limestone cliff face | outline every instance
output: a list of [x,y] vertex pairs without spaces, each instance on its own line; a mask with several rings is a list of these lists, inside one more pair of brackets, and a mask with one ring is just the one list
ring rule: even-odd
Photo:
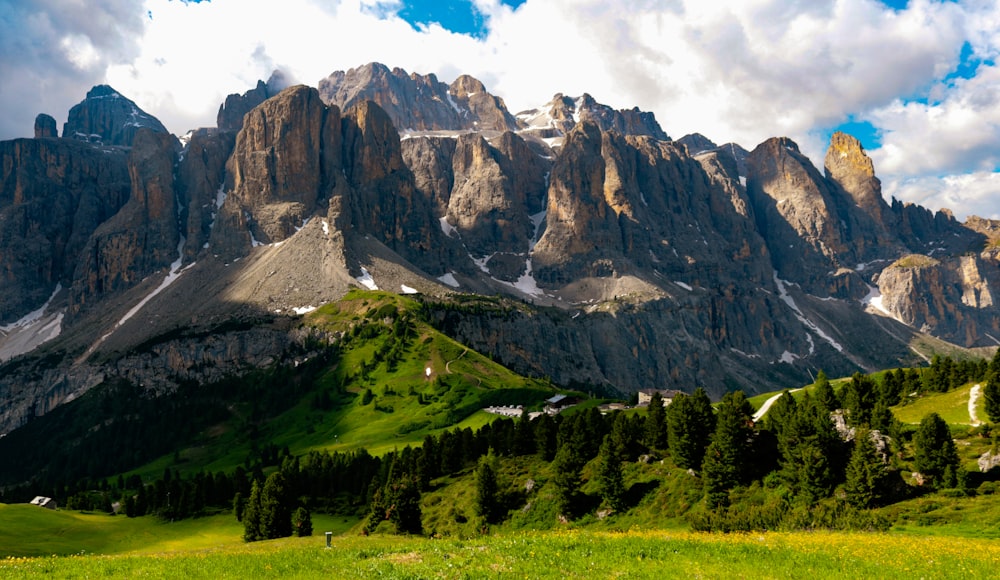
[[436,216],[441,216],[446,213],[452,190],[455,182],[452,162],[456,149],[458,140],[448,137],[425,136],[420,138],[407,138],[401,142],[401,152],[404,162],[413,174],[415,187],[432,202]]
[[211,231],[225,197],[225,167],[235,145],[235,132],[212,129],[200,129],[193,132],[186,147],[182,152],[177,168],[176,187],[178,197],[182,204],[181,211],[182,228],[185,232],[186,240],[184,255],[186,260],[194,260],[208,242]]
[[0,323],[16,320],[44,303],[58,283],[68,287],[87,240],[99,225],[117,212],[129,196],[129,176],[125,153],[118,151],[102,151],[76,141],[42,138],[0,142],[0,289]]
[[256,87],[242,94],[230,94],[220,106],[217,116],[217,128],[223,131],[238,132],[243,126],[243,119],[246,114],[272,96],[274,96],[262,80],[258,80]]
[[350,202],[353,228],[371,235],[394,251],[421,266],[439,265],[441,230],[436,221],[430,200],[418,193],[414,183],[414,176],[404,162],[399,136],[387,113],[372,101],[365,101],[346,111],[343,122],[343,164],[346,177],[351,186]]
[[753,204],[759,230],[766,241],[774,260],[775,268],[783,278],[807,285],[815,291],[820,291],[825,285],[824,278],[829,271],[852,266],[858,262],[857,257],[847,242],[846,228],[837,211],[835,193],[807,158],[802,155],[794,142],[784,138],[773,138],[763,143],[753,150],[748,159],[748,193]]
[[220,251],[226,253],[245,251],[255,242],[266,244],[282,241],[292,235],[329,197],[331,188],[340,174],[340,115],[337,107],[326,107],[315,89],[299,85],[287,89],[246,114],[243,128],[237,135],[234,151],[227,164],[226,198],[219,212],[211,243]]
[[920,255],[910,255],[898,260],[879,274],[878,281],[883,307],[904,323],[964,346],[982,346],[992,343],[983,333],[992,334],[1000,328],[1000,317],[996,309],[995,297],[1000,284],[995,257],[988,251],[980,255],[963,255],[942,260]]
[[487,256],[495,252],[526,256],[535,230],[529,215],[539,212],[545,188],[544,174],[548,165],[528,148],[522,139],[508,132],[499,139],[495,147],[479,135],[467,134],[458,138],[452,165],[455,186],[449,198],[446,216],[448,223],[458,231],[462,241],[474,256]]
[[170,135],[142,129],[136,136],[128,161],[131,190],[129,199],[119,212],[99,226],[89,240],[75,271],[70,311],[74,313],[104,297],[131,287],[150,274],[165,268],[179,258],[180,240],[178,202],[175,190],[173,170],[177,155],[177,141]]
[[365,101],[373,101],[384,110],[399,131],[424,131],[473,129],[502,131],[515,129],[517,124],[506,108],[502,100],[487,93],[481,82],[467,75],[460,76],[450,86],[438,80],[435,75],[408,74],[400,68],[391,69],[379,63],[370,63],[361,67],[345,71],[337,71],[319,81],[318,88],[324,101],[346,110]]
[[130,146],[141,128],[145,128],[155,132],[169,133],[159,120],[139,108],[136,104],[107,85],[99,85],[90,90],[83,101],[70,109],[63,131],[63,137],[112,146]]
[[767,253],[754,225],[751,209],[738,181],[734,160],[723,163],[719,155],[704,160],[705,166],[688,156],[686,147],[646,136],[623,136],[614,132],[603,132],[593,123],[583,122],[569,134],[553,167],[548,194],[547,227],[534,252],[537,278],[554,284],[588,276],[610,276],[638,270],[655,271],[688,284],[706,282],[714,275],[728,280],[730,269],[717,266],[734,259],[733,275],[763,283],[770,278]]

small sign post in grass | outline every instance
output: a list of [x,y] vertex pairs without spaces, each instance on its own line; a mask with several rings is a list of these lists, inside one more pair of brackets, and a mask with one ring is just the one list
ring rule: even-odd
[[326,544],[326,548],[328,549],[332,547],[332,532],[328,531],[326,533],[325,531]]

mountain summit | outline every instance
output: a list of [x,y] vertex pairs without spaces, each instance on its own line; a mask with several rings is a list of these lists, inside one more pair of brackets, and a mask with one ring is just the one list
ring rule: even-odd
[[937,350],[995,346],[1000,317],[994,298],[1000,283],[999,223],[975,218],[961,224],[948,213],[884,200],[871,161],[855,138],[835,133],[820,172],[789,138],[771,138],[748,152],[737,144],[716,145],[701,135],[672,140],[650,112],[608,108],[589,96],[556,96],[543,106],[514,115],[478,80],[462,75],[451,83],[373,63],[319,80],[318,87],[290,86],[279,74],[220,105],[217,127],[197,129],[178,141],[151,116],[109,87],[96,87],[72,110],[61,140],[44,114],[36,123],[36,138],[0,142],[0,325],[0,433],[106,382],[123,380],[155,393],[290,360],[310,342],[297,325],[297,316],[360,287],[423,295],[423,315],[455,338],[523,374],[623,393],[647,387],[755,392],[800,385],[821,369],[837,374],[919,363]]

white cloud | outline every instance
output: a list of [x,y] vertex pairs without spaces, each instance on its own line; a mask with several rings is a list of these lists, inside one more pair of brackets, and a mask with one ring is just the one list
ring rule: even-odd
[[[62,116],[94,84],[107,81],[179,134],[195,126],[214,125],[216,110],[227,94],[246,90],[279,66],[299,82],[314,85],[329,73],[376,61],[417,73],[435,73],[446,83],[462,72],[478,77],[515,112],[545,103],[556,91],[575,96],[585,92],[614,107],[651,109],[671,136],[700,132],[718,142],[737,141],[749,148],[774,135],[790,136],[819,164],[825,147],[818,135],[852,116],[871,120],[883,131],[885,147],[871,153],[887,184],[932,174],[990,172],[998,146],[995,72],[985,67],[975,80],[943,85],[942,80],[957,65],[963,43],[969,40],[976,54],[987,59],[1000,55],[1000,13],[994,1],[970,0],[961,3],[911,0],[905,10],[895,12],[876,0],[615,0],[529,0],[514,10],[495,0],[473,0],[488,22],[489,34],[483,39],[452,33],[433,23],[417,30],[396,16],[400,0],[282,0],[217,0],[195,3],[148,0],[140,7],[126,0],[86,4],[73,0],[46,0],[32,4],[0,0],[0,10],[12,17],[0,20],[0,106],[8,112],[0,122],[0,139],[27,135],[37,111]],[[934,93],[932,105],[914,103],[912,97]]]
[[943,208],[951,209],[959,220],[963,220],[972,215],[993,219],[1000,219],[1000,204],[996,203],[1000,195],[1000,173],[984,171],[940,177],[935,176],[904,179],[892,179],[883,182],[883,190],[885,194],[935,210]]

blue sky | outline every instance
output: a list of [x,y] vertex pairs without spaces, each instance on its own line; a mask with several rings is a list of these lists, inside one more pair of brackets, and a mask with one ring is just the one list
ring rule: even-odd
[[830,133],[841,129],[858,137],[872,156],[886,196],[954,210],[959,217],[971,214],[1000,218],[1000,71],[995,63],[1000,47],[1000,4],[995,0],[483,0],[221,0],[184,2],[175,0],[0,0],[0,140],[30,135],[35,114],[45,112],[64,122],[68,110],[96,83],[110,83],[179,134],[193,127],[214,125],[215,112],[228,93],[243,92],[278,68],[297,81],[315,86],[326,75],[374,61],[420,74],[433,73],[447,83],[463,72],[479,79],[514,112],[546,104],[556,92],[574,96],[587,92],[609,106],[650,110],[673,138],[698,131],[718,143],[735,141],[750,149],[771,136],[791,136],[820,169]]

